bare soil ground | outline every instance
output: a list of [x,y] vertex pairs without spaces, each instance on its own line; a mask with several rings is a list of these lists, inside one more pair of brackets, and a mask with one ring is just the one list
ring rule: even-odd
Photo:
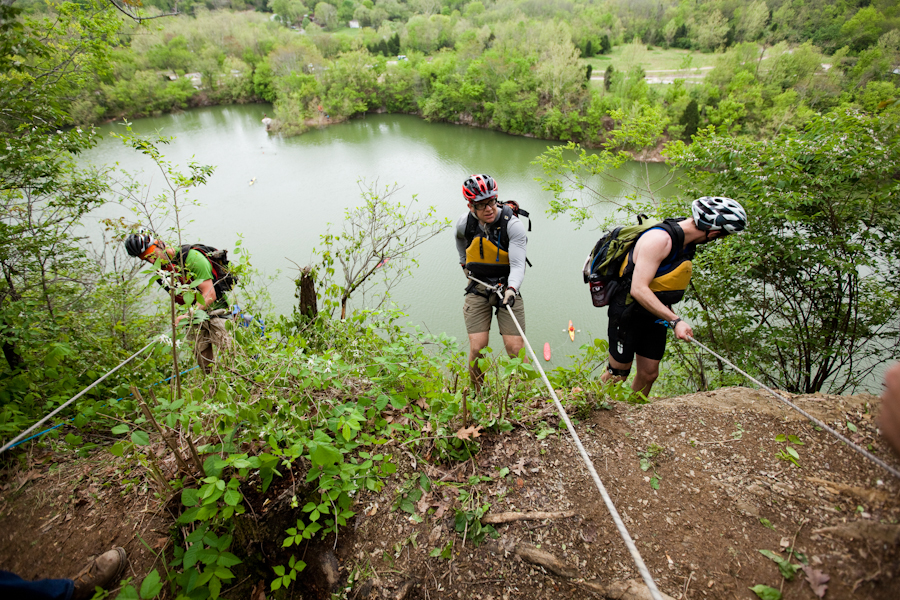
[[[752,585],[763,584],[782,590],[785,599],[817,599],[809,576],[825,598],[894,599],[900,597],[900,482],[768,395],[746,388],[728,388],[635,406],[621,403],[586,414],[576,427],[607,489],[661,591],[674,598],[753,599]],[[640,578],[596,488],[564,429],[539,440],[535,428],[517,427],[509,433],[481,435],[482,449],[470,461],[446,465],[428,463],[408,446],[388,445],[400,468],[380,493],[367,492],[357,497],[357,516],[336,541],[332,538],[296,551],[311,567],[286,597],[326,598],[334,591],[350,598],[511,599],[616,597],[616,585]],[[40,452],[28,457],[27,467],[8,468],[0,481],[0,566],[29,578],[75,574],[91,556],[118,544],[127,548],[135,580],[163,563],[153,554],[168,550],[168,532],[174,517],[140,483],[125,493],[133,474],[102,452],[86,460]],[[873,421],[880,401],[872,395],[844,397],[815,395],[791,398],[798,405],[894,465],[900,464],[879,437]],[[237,536],[245,546],[234,551],[248,557],[247,568],[225,597],[260,599],[260,583],[284,555],[276,528],[265,535]],[[499,540],[488,537],[479,545],[454,530],[454,511],[490,504],[489,514],[512,511],[572,511],[574,516],[496,525]],[[431,480],[430,491],[417,500],[414,513],[392,508],[422,472]],[[809,563],[789,582],[782,577],[776,564],[758,551],[768,550],[787,559],[786,547],[797,551],[793,564]],[[525,561],[515,549],[527,546],[556,557],[558,573]],[[799,467],[777,456],[789,445],[797,451]],[[775,441],[779,434],[794,436],[803,443]],[[285,508],[280,517],[296,520],[300,513]]]

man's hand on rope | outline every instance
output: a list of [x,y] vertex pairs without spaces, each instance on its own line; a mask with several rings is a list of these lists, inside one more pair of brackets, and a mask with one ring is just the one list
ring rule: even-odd
[[682,320],[679,320],[674,329],[674,333],[677,338],[684,341],[688,341],[693,338],[693,331],[691,326],[686,322]]
[[514,306],[516,295],[516,290],[511,287],[507,287],[503,299],[503,305],[506,305],[510,307]]

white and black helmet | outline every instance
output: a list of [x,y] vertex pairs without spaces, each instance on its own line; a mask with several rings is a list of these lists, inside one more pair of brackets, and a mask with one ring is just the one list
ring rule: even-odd
[[747,215],[745,210],[737,201],[724,197],[701,197],[692,202],[692,214],[694,222],[700,230],[709,231],[722,231],[726,233],[735,233],[745,229],[747,222]]
[[148,230],[142,230],[139,232],[128,235],[124,241],[125,248],[129,255],[135,257],[142,257],[151,246],[155,245],[161,248],[165,248],[165,244],[158,240],[152,232]]

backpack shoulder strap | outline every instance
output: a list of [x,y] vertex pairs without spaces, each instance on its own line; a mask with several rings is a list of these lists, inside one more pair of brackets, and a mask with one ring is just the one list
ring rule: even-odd
[[529,212],[521,208],[517,201],[513,200],[507,200],[499,204],[510,207],[517,218],[521,218],[523,217],[528,218],[528,231],[530,232],[532,229],[531,223],[530,216]]
[[[637,241],[642,235],[651,229],[659,227],[664,223],[661,221],[656,221],[644,220],[639,217],[639,224],[623,227],[618,238],[611,241],[610,254],[616,258],[615,262],[610,264],[610,268],[615,270],[617,276],[620,272],[622,277],[629,277],[633,271],[634,267],[633,255]],[[666,232],[672,235],[671,231]]]
[[515,210],[510,206],[504,203],[498,203],[501,207],[501,213],[500,218],[495,221],[493,227],[499,230],[498,240],[502,248],[508,250],[509,245],[508,224],[510,218],[517,216]]
[[684,230],[676,224],[685,218],[668,218],[662,221],[647,223],[646,226],[642,225],[644,229],[635,239],[628,250],[627,261],[623,275],[630,276],[634,269],[634,264],[633,255],[637,239],[642,235],[651,229],[658,228],[663,230],[669,235],[672,242],[672,250],[669,256],[673,259],[664,261],[663,265],[670,264],[684,253]]
[[467,244],[471,244],[472,241],[477,234],[478,222],[474,215],[470,212],[468,215],[464,234]]
[[177,249],[173,258],[172,262],[180,268],[184,267],[184,262],[186,261],[188,253],[192,248],[191,244],[186,244],[181,246]]
[[655,226],[663,229],[670,235],[674,249],[680,252],[684,245],[684,231],[680,226],[676,226],[676,224],[685,219],[681,218],[669,218]]

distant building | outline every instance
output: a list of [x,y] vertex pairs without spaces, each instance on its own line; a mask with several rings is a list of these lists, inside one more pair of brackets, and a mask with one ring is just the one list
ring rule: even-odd
[[348,23],[349,28],[359,28],[360,26],[358,21],[356,20],[350,20]]

